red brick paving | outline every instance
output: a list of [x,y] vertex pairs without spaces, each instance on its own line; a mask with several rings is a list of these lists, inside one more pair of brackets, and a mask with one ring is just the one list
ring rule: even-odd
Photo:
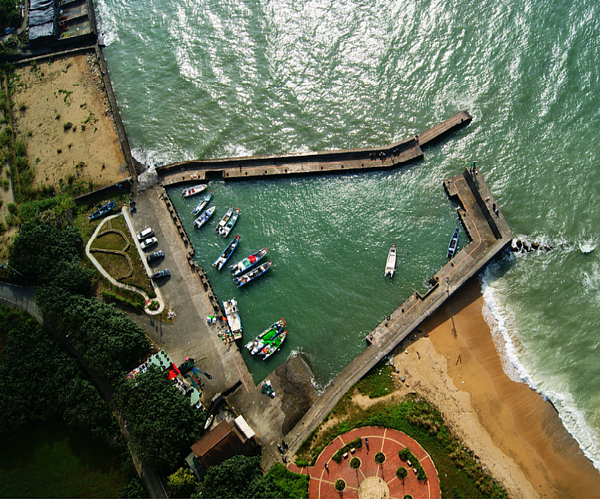
[[[322,451],[314,467],[301,468],[292,463],[287,466],[289,470],[310,475],[309,490],[309,499],[341,499],[358,498],[358,489],[363,480],[374,475],[388,483],[391,498],[402,498],[406,493],[417,499],[429,498],[434,499],[441,498],[438,475],[432,460],[419,444],[404,433],[396,430],[377,427],[366,427],[353,430],[337,437]],[[418,481],[412,468],[399,458],[398,452],[407,446],[421,463],[427,474],[428,480],[423,482]],[[360,436],[363,440],[363,447],[356,449],[355,454],[351,454],[339,464],[331,458],[342,446]],[[408,469],[408,476],[403,482],[394,474],[401,465]],[[334,483],[338,478],[346,481],[346,489],[340,493],[335,490]],[[374,457],[377,452],[382,452],[387,456],[382,466],[375,463]],[[349,464],[352,457],[359,457],[362,465],[357,469],[352,469]],[[368,450],[365,444],[365,438],[368,438],[369,445]],[[326,461],[328,466],[328,472],[323,466]]]

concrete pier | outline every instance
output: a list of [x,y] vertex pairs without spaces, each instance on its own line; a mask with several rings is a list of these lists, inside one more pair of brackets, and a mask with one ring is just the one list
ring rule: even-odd
[[447,179],[442,183],[449,197],[457,199],[460,205],[456,211],[470,242],[459,252],[430,279],[428,292],[423,296],[416,292],[410,297],[367,336],[370,346],[358,356],[337,376],[293,430],[283,439],[290,443],[289,458],[293,455],[302,443],[322,421],[347,391],[374,366],[388,354],[419,325],[439,308],[470,279],[477,275],[485,266],[509,246],[513,236],[511,231],[488,187],[478,170],[469,168],[462,175]]
[[[467,111],[461,111],[443,122],[439,123],[415,136],[388,145],[371,148],[363,148],[291,154],[276,156],[261,156],[230,158],[211,160],[200,160],[176,163],[156,168],[163,186],[172,186],[194,181],[225,180],[243,180],[276,176],[323,174],[337,174],[350,171],[354,172],[361,171],[397,168],[423,158],[422,148],[434,144],[453,132],[469,124],[472,118]],[[376,159],[371,159],[369,155],[375,153]],[[380,156],[381,152],[386,156],[382,160]]]

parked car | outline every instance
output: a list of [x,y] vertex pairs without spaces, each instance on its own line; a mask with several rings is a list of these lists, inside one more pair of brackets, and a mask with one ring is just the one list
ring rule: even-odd
[[154,236],[155,234],[152,228],[148,227],[138,234],[137,237],[138,241],[143,241],[150,238]]
[[153,274],[150,278],[153,279],[157,279],[163,277],[170,276],[170,272],[168,269],[164,269]]
[[163,251],[161,250],[154,252],[147,256],[147,262],[150,263],[153,261],[154,261],[161,258],[165,255]]
[[159,241],[154,237],[144,240],[140,245],[140,247],[144,250],[153,245],[157,243]]

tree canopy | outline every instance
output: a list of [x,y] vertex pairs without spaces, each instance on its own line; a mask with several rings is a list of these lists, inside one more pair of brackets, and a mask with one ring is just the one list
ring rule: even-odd
[[276,463],[267,474],[263,475],[260,465],[261,458],[237,455],[209,469],[201,486],[201,494],[202,498],[259,499],[275,499],[308,498],[308,489],[309,477],[288,471],[283,465]]
[[13,0],[0,0],[0,27],[2,30],[6,27],[10,27],[15,28],[21,23],[21,18],[20,11],[16,7],[16,2]]
[[87,292],[90,287],[91,272],[83,269],[80,264],[84,249],[82,237],[75,227],[67,227],[63,230],[59,229],[56,224],[37,220],[33,220],[23,225],[9,252],[9,265],[30,284],[47,284],[59,286],[72,292],[82,294]]
[[152,366],[144,373],[140,374],[134,379],[128,380],[118,388],[115,397],[123,414],[132,427],[131,435],[140,456],[154,469],[159,473],[166,474],[175,470],[185,454],[189,453],[189,448],[200,436],[204,430],[203,425],[206,419],[206,413],[191,407],[189,397],[182,394],[164,376],[156,367]]
[[65,352],[56,340],[44,331],[34,319],[24,312],[19,312],[0,306],[0,331],[6,333],[7,343],[2,353],[2,363],[0,371],[0,435],[18,430],[32,423],[39,423],[58,418],[64,419],[67,424],[90,430],[93,437],[110,442],[120,435],[119,428],[106,403],[74,359]]
[[142,329],[123,313],[106,304],[98,302],[95,298],[89,299],[79,295],[72,294],[54,285],[37,287],[35,300],[45,319],[50,321],[58,331],[66,333],[75,348],[92,368],[105,376],[115,384],[120,383],[125,376],[124,372],[131,370],[148,352],[150,344]]

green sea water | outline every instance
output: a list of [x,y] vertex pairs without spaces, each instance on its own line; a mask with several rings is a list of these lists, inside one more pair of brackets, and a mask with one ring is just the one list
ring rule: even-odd
[[[440,185],[444,178],[458,174],[475,159],[516,236],[553,245],[552,252],[506,256],[481,274],[486,314],[504,353],[506,371],[552,400],[563,421],[590,458],[600,467],[600,272],[598,198],[600,187],[600,4],[589,0],[480,2],[363,0],[230,0],[226,1],[172,0],[97,0],[97,17],[107,45],[105,53],[122,117],[136,158],[148,163],[257,154],[267,154],[382,145],[410,136],[466,108],[474,117],[472,125],[425,152],[425,160],[403,170],[359,175],[234,184],[212,183],[218,212],[213,223],[192,236],[205,270],[226,244],[211,228],[230,204],[242,210],[236,232],[242,236],[237,259],[264,245],[275,267],[246,290],[235,291],[226,272],[208,271],[220,300],[235,295],[239,301],[246,336],[259,331],[282,315],[288,320],[290,336],[281,352],[268,361],[268,371],[254,360],[249,365],[256,378],[262,377],[293,351],[306,352],[321,388],[364,347],[364,335],[438,269],[457,218]],[[399,271],[392,281],[382,279],[387,250],[393,241],[399,246]]]

